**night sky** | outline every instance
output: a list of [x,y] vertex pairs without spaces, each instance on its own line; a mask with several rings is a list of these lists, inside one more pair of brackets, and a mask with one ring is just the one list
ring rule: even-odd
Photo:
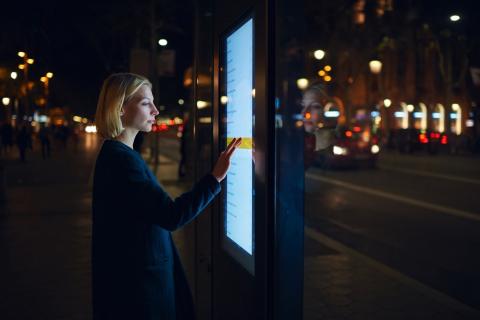
[[[0,65],[14,70],[21,61],[16,52],[25,51],[36,60],[30,71],[31,78],[37,80],[49,70],[55,74],[51,84],[51,101],[53,105],[69,106],[74,112],[84,116],[92,117],[95,111],[97,98],[102,81],[111,72],[128,71],[129,50],[135,44],[148,49],[150,0],[54,1],[12,1],[8,4],[2,3],[0,13]],[[176,49],[178,74],[177,79],[179,91],[184,90],[181,85],[183,72],[192,62],[192,52],[193,0],[187,1],[156,0],[156,10],[158,21],[163,21],[163,26],[158,29],[157,36],[167,37],[170,41],[169,46]],[[448,13],[459,13],[466,19],[458,26],[471,39],[478,42],[480,14],[478,1],[441,1],[426,0],[415,2],[419,4],[417,14],[435,24],[448,23]],[[471,55],[471,63],[480,64],[477,53]]]
[[[17,51],[24,51],[36,61],[29,71],[30,79],[37,80],[48,71],[55,73],[50,87],[52,105],[69,106],[74,113],[90,117],[94,115],[98,95],[103,79],[111,73],[128,71],[130,48],[136,44],[144,48],[148,48],[150,12],[151,5],[149,0],[129,0],[109,1],[19,1],[1,5],[0,16],[0,66],[16,69],[21,60],[17,55]],[[169,47],[175,49],[177,57],[178,85],[180,92],[183,72],[192,62],[192,31],[193,13],[191,5],[175,3],[168,1],[156,1],[157,21],[162,22],[162,26],[157,29],[157,36],[169,38]]]

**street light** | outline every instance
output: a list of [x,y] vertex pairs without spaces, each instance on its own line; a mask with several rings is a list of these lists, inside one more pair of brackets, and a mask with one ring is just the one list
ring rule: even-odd
[[17,53],[19,57],[24,58],[26,55],[26,53],[22,51],[21,51]]
[[10,76],[11,78],[11,79],[15,80],[16,79],[18,75],[17,72],[11,72]]
[[47,72],[46,75],[47,78],[51,79],[53,77],[53,73],[51,72]]
[[8,97],[3,97],[2,100],[2,102],[4,106],[8,106],[10,103],[10,98]]
[[450,19],[452,22],[456,22],[460,20],[461,19],[459,15],[453,14],[455,15],[451,15],[450,18]]
[[320,60],[322,60],[325,56],[325,51],[319,49],[319,50],[314,51],[314,55],[315,59]]
[[304,78],[299,78],[301,79],[297,79],[296,83],[298,88],[302,90],[306,89],[308,87],[309,83],[308,79]]
[[369,62],[369,66],[371,73],[375,74],[379,74],[381,72],[382,66],[382,62],[378,60],[372,60]]
[[159,40],[158,43],[160,46],[167,46],[168,42],[167,40],[162,38],[162,39]]
[[27,58],[27,63],[31,65],[32,64],[34,63],[34,59],[30,58],[28,60]]
[[390,99],[386,98],[385,100],[384,98],[384,104],[385,108],[387,108],[391,106],[391,102],[392,103]]

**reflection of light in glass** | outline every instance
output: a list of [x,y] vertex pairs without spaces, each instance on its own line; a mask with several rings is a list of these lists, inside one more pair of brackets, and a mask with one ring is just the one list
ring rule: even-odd
[[207,107],[208,107],[209,103],[205,101],[201,100],[198,100],[197,103],[197,108],[199,109],[203,109]]
[[382,62],[378,60],[373,60],[369,62],[369,66],[371,73],[375,74],[379,74],[381,72],[382,66]]
[[377,111],[372,111],[371,114],[372,117],[376,117],[380,115],[381,114]]
[[474,121],[472,119],[468,119],[467,121],[466,119],[466,127],[473,127],[474,125]]
[[307,88],[309,83],[308,79],[304,78],[300,78],[299,80],[298,78],[296,82],[299,89],[303,90]]
[[8,106],[10,103],[10,98],[8,97],[4,97],[3,99],[2,97],[2,102],[4,106]]
[[412,104],[408,104],[407,107],[408,112],[413,112],[414,110],[414,106]]
[[338,117],[340,115],[339,111],[328,111],[324,113],[325,117],[331,118]]
[[395,117],[399,118],[403,118],[404,116],[404,112],[398,111],[394,113]]
[[413,114],[414,118],[421,119],[423,117],[423,113],[421,112],[414,112]]
[[455,113],[451,113],[450,115],[450,119],[457,119],[457,114]]
[[226,105],[228,101],[228,97],[226,96],[221,96],[220,100],[222,105]]
[[371,148],[371,152],[372,154],[376,154],[379,153],[380,149],[381,148],[377,145],[372,145]]
[[459,104],[455,103],[453,104],[452,105],[452,110],[454,111],[458,111],[460,107]]
[[160,39],[158,42],[159,45],[162,46],[166,46],[168,43],[169,42],[165,39]]
[[325,56],[325,51],[319,49],[319,50],[314,51],[314,55],[315,59],[320,60],[324,58]]
[[433,113],[432,114],[432,118],[435,119],[440,119],[440,113],[439,112],[435,112]]
[[391,100],[387,98],[388,99],[384,99],[384,105],[386,108],[390,107],[392,102],[391,101]]
[[338,146],[334,146],[333,149],[333,154],[338,155],[347,155],[348,151],[346,148]]
[[184,100],[183,99],[179,99],[178,102],[179,105],[184,105]]
[[324,68],[324,70],[328,72],[332,70],[332,67],[330,65],[326,65]]
[[326,75],[326,72],[323,70],[319,70],[318,73],[319,76],[322,77]]

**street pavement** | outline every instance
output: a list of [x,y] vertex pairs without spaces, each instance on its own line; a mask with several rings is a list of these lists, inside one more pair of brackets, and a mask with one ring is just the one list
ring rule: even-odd
[[[304,319],[479,319],[480,258],[476,252],[480,244],[478,186],[480,179],[478,158],[462,157],[383,154],[377,170],[350,170],[326,171],[321,168],[311,168],[306,172],[305,209],[305,268]],[[25,163],[18,162],[13,151],[5,159],[7,192],[7,204],[0,209],[0,319],[91,319],[90,288],[90,236],[91,174],[100,143],[94,134],[81,137],[78,147],[68,145],[66,149],[56,146],[50,159],[42,160],[37,144]],[[177,178],[178,158],[178,140],[163,140],[160,145],[161,153],[156,175],[172,197],[178,195],[189,187],[188,182],[179,182]],[[191,281],[194,262],[182,253],[191,249],[182,232],[173,234]],[[151,155],[147,147],[143,155],[151,165]]]

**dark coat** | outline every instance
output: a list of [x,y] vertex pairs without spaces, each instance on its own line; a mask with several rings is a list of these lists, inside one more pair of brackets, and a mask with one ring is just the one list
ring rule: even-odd
[[95,165],[92,206],[93,212],[92,239],[92,287],[94,320],[115,319],[153,319],[157,320],[194,319],[194,308],[191,293],[176,249],[170,233],[188,223],[204,209],[221,190],[220,185],[212,175],[206,175],[188,192],[173,200],[164,191],[151,171],[138,153],[121,142],[113,140],[106,140],[101,149]]

